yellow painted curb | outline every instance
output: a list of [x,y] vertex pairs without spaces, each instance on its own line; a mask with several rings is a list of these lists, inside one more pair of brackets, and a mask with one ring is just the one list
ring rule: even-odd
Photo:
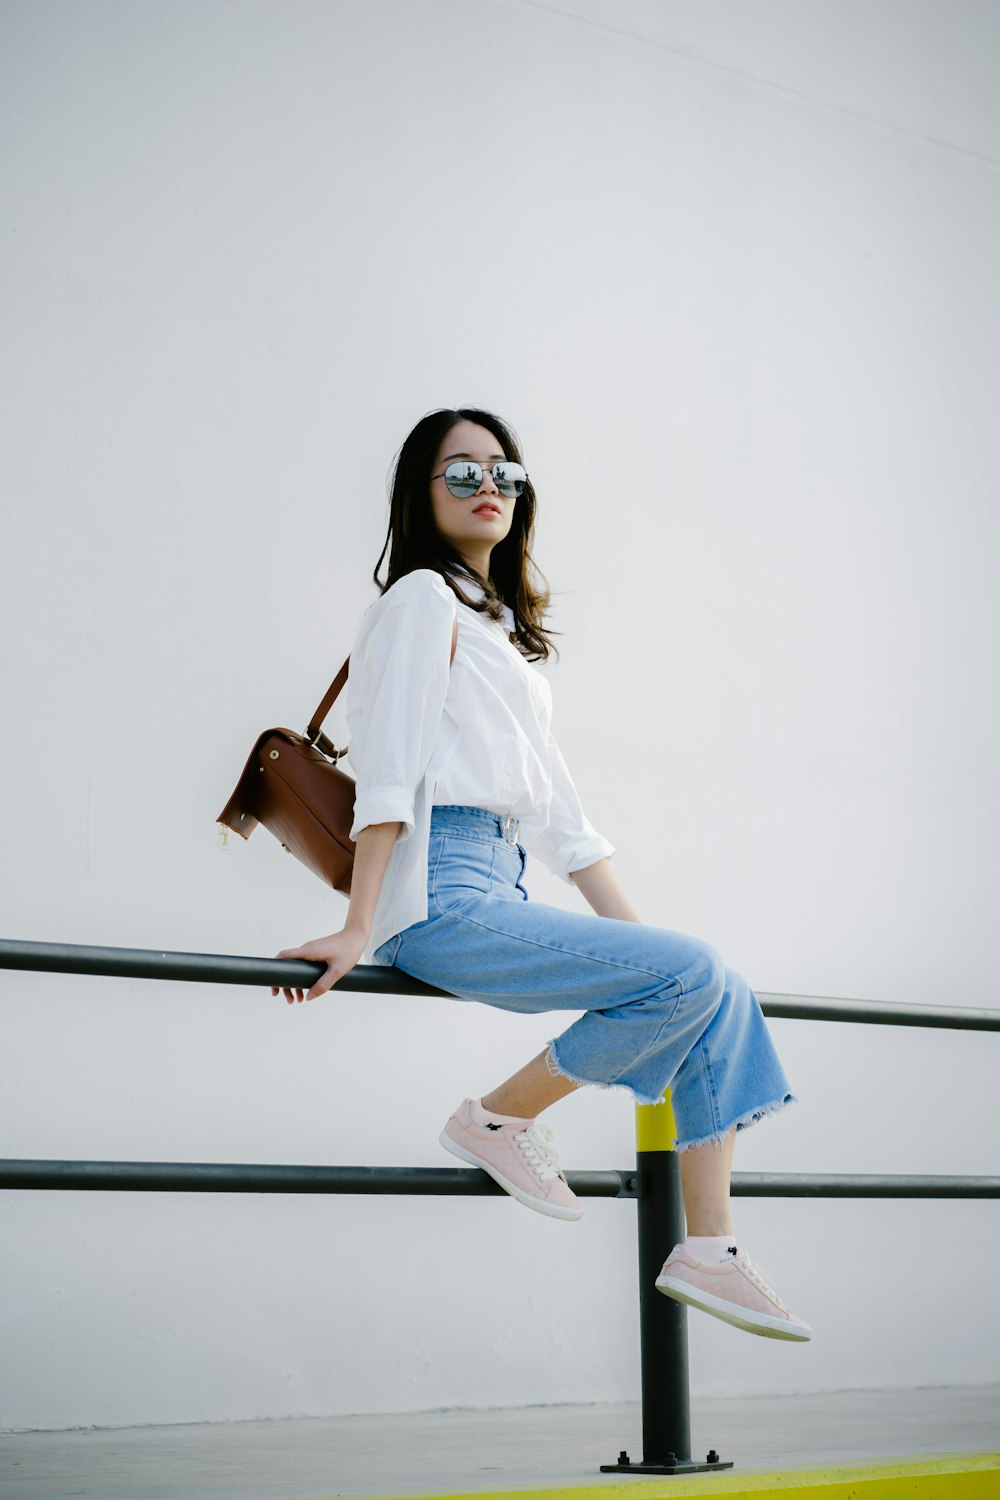
[[636,1125],[636,1151],[674,1151],[677,1133],[670,1092],[668,1088],[663,1102],[656,1105],[635,1105]]
[[[802,1469],[780,1474],[734,1473],[685,1477],[657,1476],[638,1478],[607,1476],[607,1482],[581,1486],[508,1490],[412,1491],[367,1498],[371,1500],[601,1500],[668,1500],[672,1497],[698,1497],[702,1500],[745,1495],[765,1500],[771,1494],[783,1500],[940,1500],[1000,1500],[1000,1453],[974,1455],[962,1454],[831,1468]],[[308,1500],[337,1500],[334,1494]]]

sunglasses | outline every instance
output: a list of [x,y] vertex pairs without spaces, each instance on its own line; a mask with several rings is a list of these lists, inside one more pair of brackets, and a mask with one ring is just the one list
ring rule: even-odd
[[[477,493],[483,482],[483,467],[475,461],[461,461],[449,465],[442,474],[430,476],[434,479],[443,477],[451,494],[460,498],[468,498]],[[503,460],[493,465],[490,471],[497,489],[505,498],[519,497],[523,492],[528,475],[521,465]]]

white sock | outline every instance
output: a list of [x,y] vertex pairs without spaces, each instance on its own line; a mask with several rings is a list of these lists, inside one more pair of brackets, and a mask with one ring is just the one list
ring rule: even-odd
[[688,1236],[683,1245],[699,1260],[706,1263],[721,1263],[728,1258],[729,1249],[737,1244],[733,1234],[717,1236]]
[[480,1100],[472,1099],[470,1109],[470,1116],[474,1123],[481,1126],[491,1123],[502,1125],[527,1125],[532,1123],[534,1117],[512,1117],[486,1110],[482,1105]]

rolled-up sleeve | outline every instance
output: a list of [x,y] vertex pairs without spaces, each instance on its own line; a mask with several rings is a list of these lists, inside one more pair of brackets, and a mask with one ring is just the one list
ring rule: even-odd
[[405,576],[370,607],[359,628],[349,666],[346,717],[349,740],[347,757],[356,780],[354,819],[349,836],[355,841],[359,832],[371,824],[400,821],[399,841],[414,833],[414,800],[434,749],[449,684],[452,628],[456,609],[456,599],[440,575],[423,568]]
[[551,871],[569,883],[569,875],[615,853],[615,847],[595,829],[584,814],[580,798],[556,739],[550,729],[548,737],[552,784],[552,798],[547,829],[528,846]]

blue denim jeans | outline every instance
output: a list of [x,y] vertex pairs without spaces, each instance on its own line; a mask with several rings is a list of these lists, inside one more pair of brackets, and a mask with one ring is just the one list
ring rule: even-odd
[[723,1138],[733,1126],[743,1129],[794,1100],[758,1002],[745,980],[725,965],[715,949],[694,938],[655,926],[565,910],[530,900],[522,882],[528,855],[516,839],[516,821],[475,806],[435,806],[432,810],[428,865],[428,917],[388,939],[373,954],[376,964],[394,966],[460,998],[524,1013],[564,1010],[585,1012],[549,1044],[549,1056],[556,1071],[579,1083],[629,1089],[639,1103],[659,1103],[669,1085],[678,1132],[677,1150]]

